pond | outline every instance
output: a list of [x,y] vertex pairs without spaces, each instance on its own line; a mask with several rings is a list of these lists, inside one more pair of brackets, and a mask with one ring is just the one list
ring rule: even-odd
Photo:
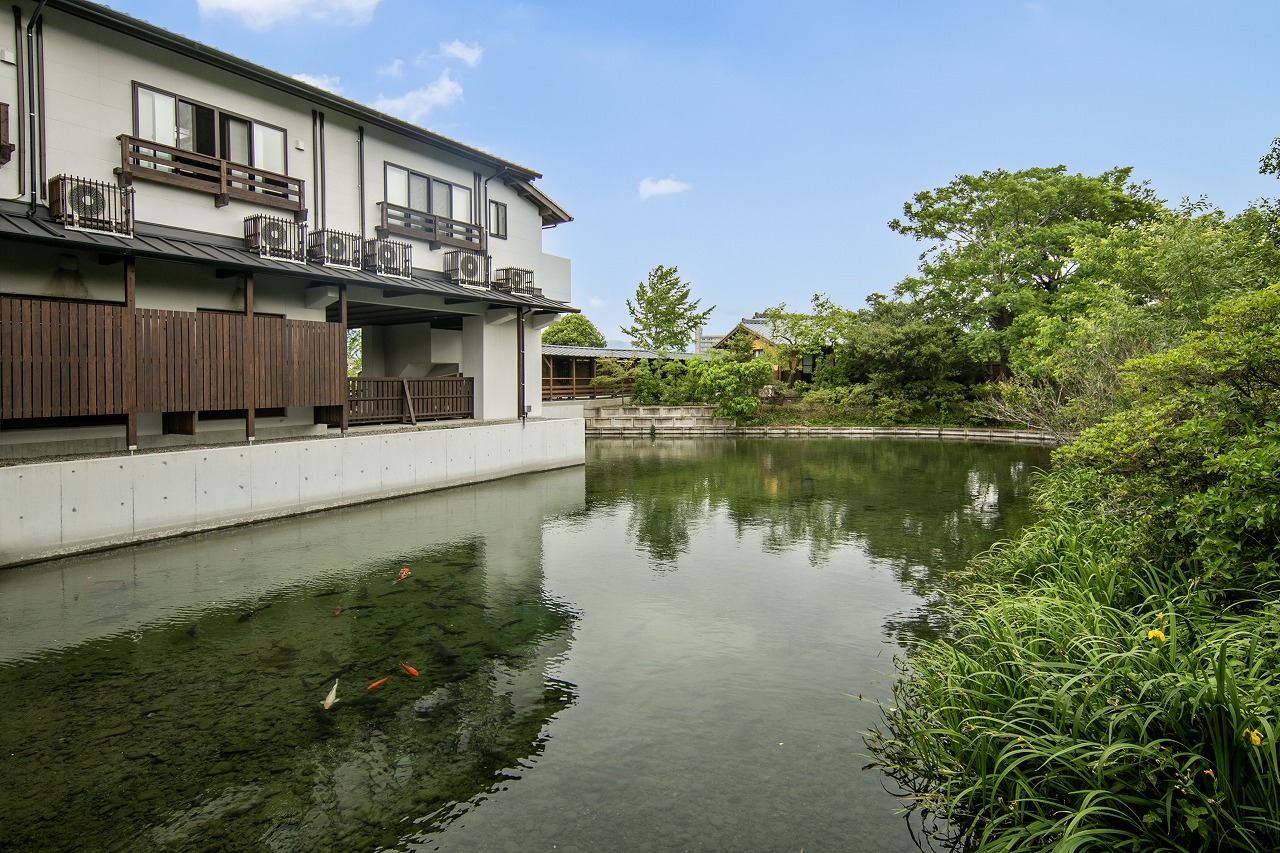
[[917,849],[882,776],[865,766],[862,732],[877,724],[901,644],[937,628],[932,603],[950,571],[1024,523],[1029,485],[1048,454],[1028,446],[845,440],[646,440],[591,441],[585,466],[0,572],[0,850],[210,851],[215,850],[600,851]]

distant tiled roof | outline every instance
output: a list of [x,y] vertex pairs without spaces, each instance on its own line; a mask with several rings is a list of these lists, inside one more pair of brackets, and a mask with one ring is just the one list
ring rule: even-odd
[[648,350],[567,346],[563,345],[542,345],[542,355],[561,356],[570,356],[586,358],[649,359],[669,358],[667,359],[687,360],[693,358],[699,354],[686,352],[672,353],[660,353]]
[[729,332],[721,337],[712,347],[719,349],[727,348],[729,339],[741,328],[750,333],[755,335],[769,344],[773,343],[769,336],[771,329],[771,322],[768,318],[758,316],[750,318],[742,318],[736,326]]

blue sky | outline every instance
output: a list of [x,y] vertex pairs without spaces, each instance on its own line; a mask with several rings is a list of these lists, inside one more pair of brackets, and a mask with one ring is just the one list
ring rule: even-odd
[[1169,202],[1202,196],[1232,214],[1261,196],[1280,195],[1280,182],[1257,173],[1258,161],[1280,131],[1276,97],[1280,3],[1168,0],[968,0],[964,2],[789,2],[662,0],[640,3],[399,0],[107,0],[112,7],[279,71],[307,79],[544,174],[540,186],[576,219],[545,234],[545,248],[573,259],[573,302],[614,342],[629,319],[624,302],[655,265],[675,265],[704,307],[716,306],[707,331],[726,332],[740,317],[782,302],[801,308],[819,291],[852,308],[913,272],[921,246],[885,227],[914,192],[943,185],[959,174],[1062,164],[1088,175],[1125,165]]

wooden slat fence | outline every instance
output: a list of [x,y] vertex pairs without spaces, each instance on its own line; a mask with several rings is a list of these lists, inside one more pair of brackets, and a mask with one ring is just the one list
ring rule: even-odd
[[248,373],[249,325],[244,314],[133,309],[118,305],[0,296],[0,419],[42,418],[124,414],[131,412],[177,412],[245,409],[252,398],[255,408],[342,405],[345,401],[345,333],[340,324],[258,316],[253,318],[255,373]]
[[122,306],[0,296],[0,419],[126,414],[130,405],[128,373],[123,355],[126,350],[126,309]]
[[[345,402],[346,354],[346,333],[339,324],[292,320],[274,317],[254,317],[254,323],[257,372],[255,377],[259,407],[270,408],[293,406],[340,405]],[[326,356],[336,351],[344,357],[340,361]]]
[[450,418],[469,418],[474,416],[474,381],[471,377],[452,376],[448,377],[414,378],[382,377],[356,377],[349,379],[349,420],[350,424],[401,423]]

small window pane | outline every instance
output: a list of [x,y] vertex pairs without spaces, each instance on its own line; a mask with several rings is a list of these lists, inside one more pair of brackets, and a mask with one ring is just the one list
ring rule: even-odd
[[408,206],[419,211],[429,211],[429,192],[430,180],[424,176],[410,173],[408,177],[409,183],[409,201]]
[[281,130],[259,124],[253,124],[253,165],[268,171],[282,174],[286,173],[285,158],[285,134]]
[[178,102],[177,109],[176,147],[188,151],[195,151],[195,106],[185,102]]
[[231,118],[224,118],[224,131],[223,158],[235,163],[248,165],[251,163],[250,156],[250,130],[248,122]]
[[218,156],[215,120],[215,113],[212,108],[198,105],[194,105],[195,123],[195,140],[194,151],[210,156]]
[[471,190],[455,185],[452,189],[452,218],[470,223],[474,219],[471,201]]
[[394,166],[386,165],[386,180],[387,184],[386,199],[388,203],[404,207],[409,207],[408,188],[408,173],[404,170]]
[[438,181],[432,181],[432,195],[430,212],[434,214],[448,218],[453,218],[451,185]]
[[165,145],[175,146],[176,142],[176,99],[171,96],[140,88],[138,92],[138,105],[139,135],[144,138]]
[[506,204],[500,202],[490,201],[490,218],[489,229],[492,237],[504,239],[507,237],[507,208]]

